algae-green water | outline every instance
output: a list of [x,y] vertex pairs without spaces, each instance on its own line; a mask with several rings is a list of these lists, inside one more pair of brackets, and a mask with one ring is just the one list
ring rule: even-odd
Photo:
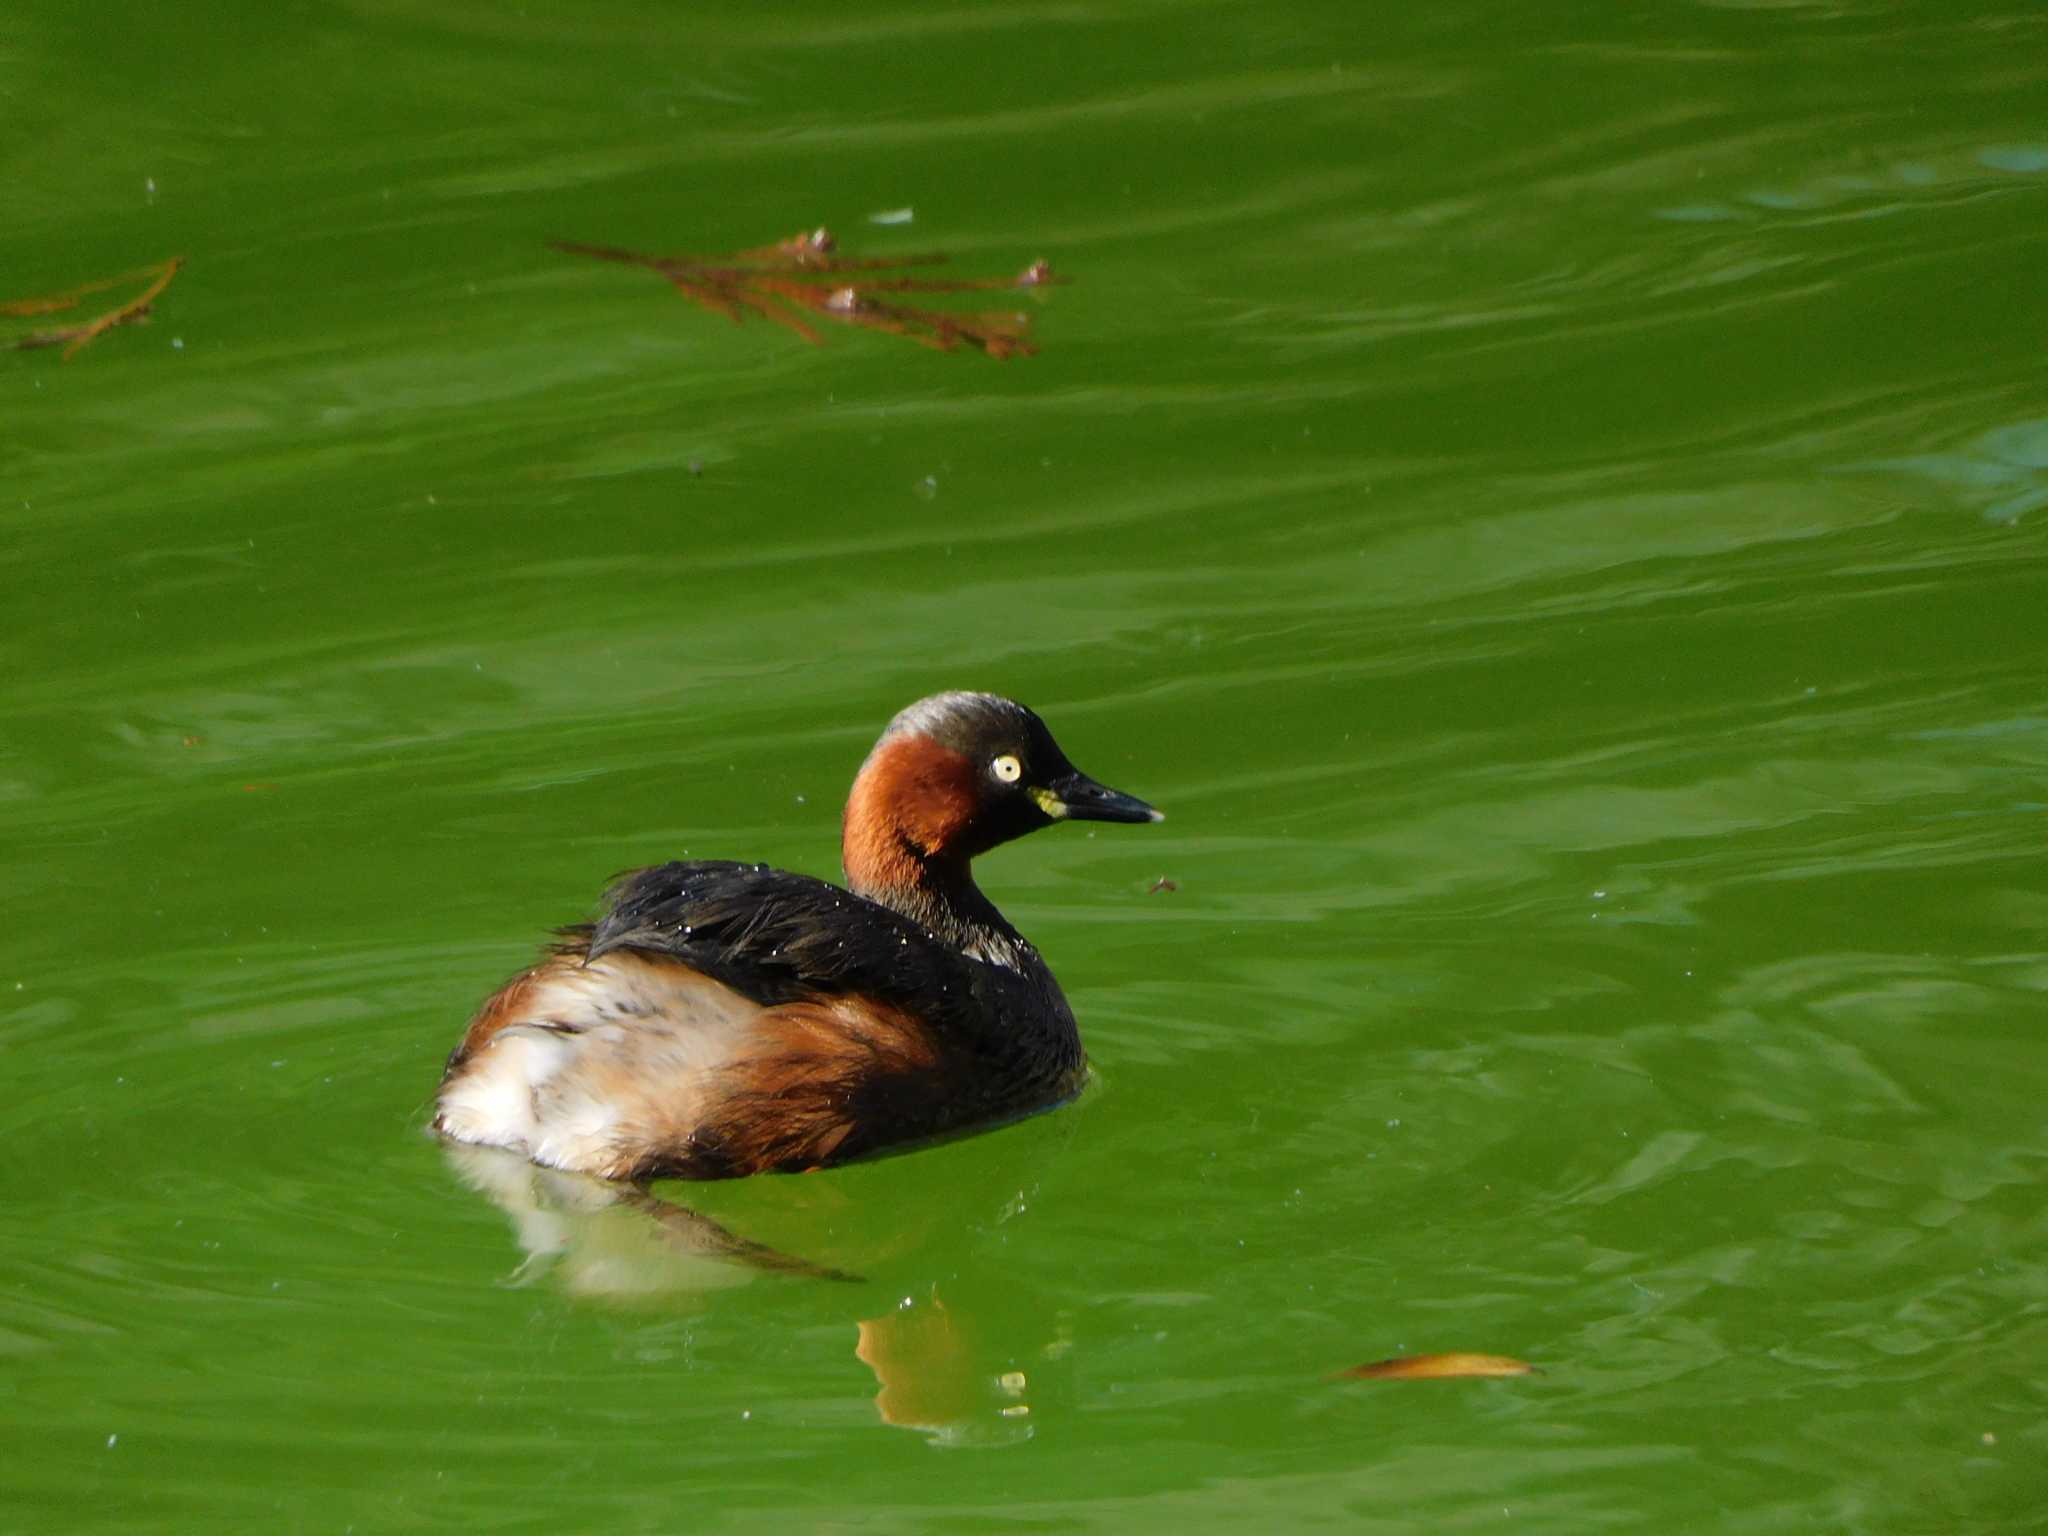
[[[1392,6],[1177,3],[723,7],[394,3],[78,7],[24,0],[0,27],[0,301],[187,258],[149,317],[81,349],[0,352],[0,1047],[0,1528],[24,1531],[1372,1531],[2003,1532],[2048,1527],[2048,352],[2048,15],[2035,7],[1916,3]],[[1080,1018],[1096,1080],[1078,1104],[987,1136],[840,1171],[619,1199],[500,1160],[451,1160],[421,1129],[441,1061],[474,1004],[622,868],[688,853],[836,874],[838,805],[872,737],[901,704],[946,686],[1002,690],[1039,708],[1078,764],[1168,810],[1161,827],[1057,828],[985,859],[983,885],[1050,958]],[[1025,298],[1040,355],[1000,362],[823,321],[824,343],[706,312],[647,272],[558,254],[548,241],[729,253],[823,224],[859,257],[945,251],[954,276],[1006,275],[1041,257],[1072,282]],[[1429,1383],[1339,1379],[1365,1360],[1464,1349],[1522,1357],[1538,1375]]]

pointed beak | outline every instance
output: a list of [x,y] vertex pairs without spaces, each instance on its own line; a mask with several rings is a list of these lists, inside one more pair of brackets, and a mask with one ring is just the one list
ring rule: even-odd
[[1091,820],[1121,823],[1144,823],[1164,820],[1164,814],[1135,797],[1104,786],[1078,771],[1072,771],[1051,781],[1045,788],[1033,794],[1047,815],[1057,819]]

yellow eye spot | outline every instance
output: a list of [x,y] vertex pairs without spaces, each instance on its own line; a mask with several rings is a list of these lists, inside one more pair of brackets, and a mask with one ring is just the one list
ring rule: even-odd
[[1022,776],[1022,766],[1020,760],[1014,755],[1004,754],[993,759],[991,766],[992,771],[999,780],[1005,783],[1016,783]]

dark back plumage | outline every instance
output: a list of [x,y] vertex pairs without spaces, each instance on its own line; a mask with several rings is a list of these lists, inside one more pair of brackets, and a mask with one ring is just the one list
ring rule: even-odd
[[[1024,1050],[1043,1057],[1042,1070],[1055,1074],[1078,1070],[1082,1060],[1078,1033],[1058,985],[1033,949],[1022,966],[999,965],[963,954],[902,914],[825,881],[761,865],[722,861],[677,861],[632,872],[617,880],[606,895],[607,911],[588,931],[586,957],[593,960],[618,948],[676,959],[764,1006],[853,994],[918,1016],[944,1051],[1010,1063]],[[1059,1027],[1048,1031],[1038,1021],[1049,1018]]]

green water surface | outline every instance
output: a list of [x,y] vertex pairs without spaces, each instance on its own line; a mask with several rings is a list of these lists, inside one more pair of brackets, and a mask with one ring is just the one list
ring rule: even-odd
[[[187,256],[152,318],[80,353],[0,352],[0,1529],[27,1531],[1413,1531],[1999,1532],[2048,1528],[2048,10],[1932,0],[1618,5],[1045,3],[71,5],[21,0],[0,23],[0,300]],[[1031,702],[1084,768],[1169,810],[1160,828],[1063,827],[986,859],[983,883],[1062,976],[1098,1072],[1079,1104],[982,1138],[828,1174],[661,1191],[666,1209],[443,1150],[421,1130],[441,1061],[474,1003],[622,867],[691,853],[836,874],[839,801],[875,731],[913,697],[964,685]],[[824,346],[694,309],[648,274],[553,254],[549,239],[729,252],[823,223],[868,256],[941,249],[976,276],[1046,258],[1074,281],[1032,304],[1041,356],[1001,363],[835,328]],[[1525,1357],[1539,1376],[1420,1384],[1332,1380],[1362,1360],[1451,1349]],[[715,1230],[803,1263],[794,1273],[720,1260]]]

